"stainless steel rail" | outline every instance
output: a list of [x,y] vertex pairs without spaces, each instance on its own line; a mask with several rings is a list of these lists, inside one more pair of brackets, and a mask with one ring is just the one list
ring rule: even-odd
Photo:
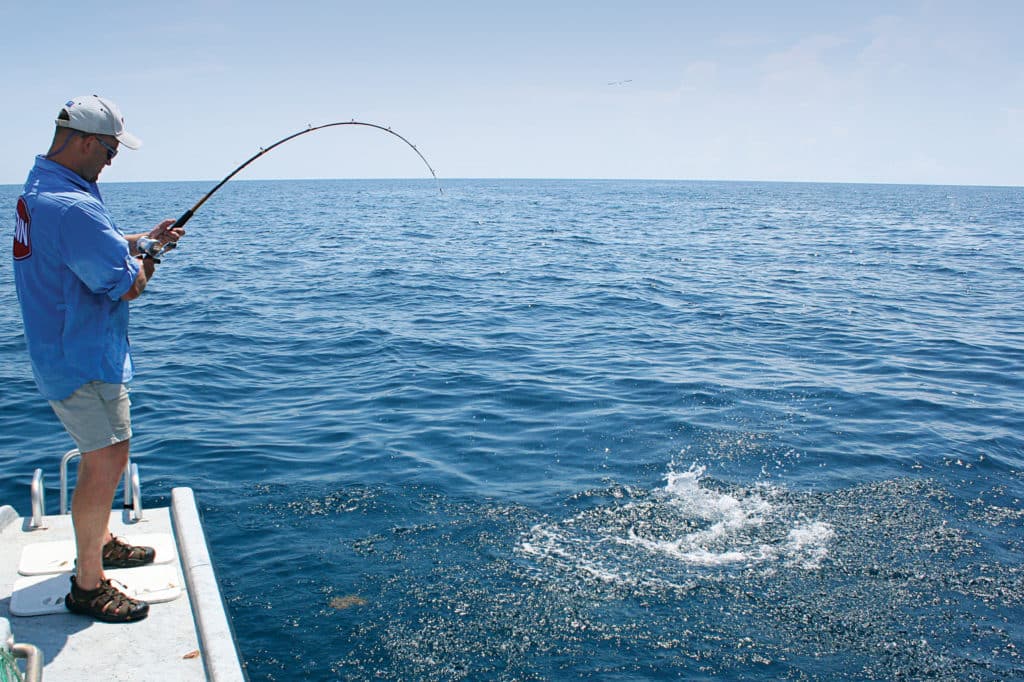
[[[11,654],[16,658],[26,659],[24,678],[15,669],[16,679],[22,679],[26,682],[40,682],[42,678],[44,659],[41,649],[33,645],[15,642],[9,623],[6,619],[0,618],[0,649]],[[0,665],[4,664],[0,660]],[[0,673],[5,672],[0,669]]]
[[[133,522],[137,522],[143,519],[143,510],[141,500],[141,488],[139,480],[138,467],[129,459],[123,475],[124,509],[131,510]],[[70,461],[82,455],[78,449],[71,449],[63,455],[60,465],[60,515],[69,513],[68,496],[68,476],[67,472]],[[41,477],[41,469],[36,471]],[[35,498],[35,493],[33,489],[33,501]]]

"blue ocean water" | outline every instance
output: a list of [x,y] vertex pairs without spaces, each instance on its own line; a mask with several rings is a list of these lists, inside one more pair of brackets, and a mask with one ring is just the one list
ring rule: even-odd
[[[148,506],[165,504],[174,485],[195,488],[241,651],[252,679],[531,680],[747,679],[764,680],[1021,679],[1024,647],[1024,189],[771,183],[448,180],[442,197],[428,181],[232,181],[198,212],[180,249],[168,256],[146,294],[133,307],[135,453]],[[35,467],[46,468],[55,506],[57,457],[72,446],[31,381],[8,259],[0,274],[0,499],[28,513],[28,481]],[[205,183],[106,184],[104,194],[121,226],[131,231],[180,214],[210,187]],[[17,186],[0,188],[9,213],[0,223],[10,239]]]

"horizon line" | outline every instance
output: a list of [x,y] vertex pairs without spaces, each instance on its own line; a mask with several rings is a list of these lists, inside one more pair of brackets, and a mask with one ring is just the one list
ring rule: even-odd
[[[552,177],[479,176],[475,177],[457,177],[443,178],[444,182],[489,181],[579,182],[658,182],[703,183],[770,184],[911,186],[920,187],[961,187],[1007,189],[1024,189],[1024,185],[976,183],[942,183],[853,180],[706,179],[676,178]],[[329,178],[322,177],[297,178],[233,178],[231,182],[351,182],[420,181],[434,183],[434,178],[410,177]],[[143,180],[117,180],[98,183],[102,186],[136,184],[203,183],[218,183],[222,178],[209,179]],[[0,187],[20,187],[24,183],[0,183]],[[439,175],[438,181],[443,181]]]

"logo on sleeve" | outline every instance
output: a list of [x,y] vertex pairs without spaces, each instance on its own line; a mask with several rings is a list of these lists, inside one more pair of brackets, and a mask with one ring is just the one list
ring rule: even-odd
[[14,230],[13,255],[14,260],[21,260],[29,257],[32,254],[30,232],[31,217],[28,210],[27,204],[23,197],[19,197],[17,204],[15,232]]

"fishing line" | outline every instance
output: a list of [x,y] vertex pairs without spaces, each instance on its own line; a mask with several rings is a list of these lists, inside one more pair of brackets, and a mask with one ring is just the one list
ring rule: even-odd
[[[434,170],[428,161],[415,145],[403,136],[388,127],[368,122],[351,120],[342,122],[335,122],[309,127],[289,135],[264,148],[241,164],[225,177],[199,200],[196,204],[189,209],[172,225],[171,229],[183,226],[191,219],[194,214],[208,199],[237,174],[257,159],[279,146],[300,136],[322,129],[339,126],[363,126],[377,129],[393,135],[412,148],[427,167],[436,183],[439,193],[443,195],[443,190]],[[150,256],[157,257],[165,251],[175,247],[175,243],[171,242],[162,246],[159,241],[142,238],[138,246],[140,250],[147,252]]]

